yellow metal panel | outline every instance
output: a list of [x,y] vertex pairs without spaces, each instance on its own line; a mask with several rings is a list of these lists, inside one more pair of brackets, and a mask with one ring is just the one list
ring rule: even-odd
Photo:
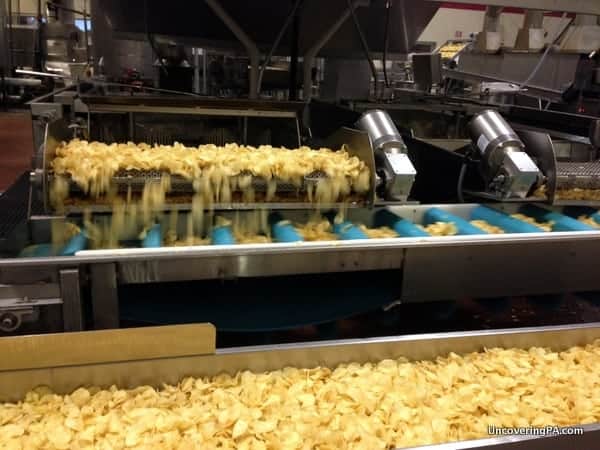
[[212,324],[192,324],[183,325],[107,330],[11,337],[0,337],[0,371],[12,370],[35,369],[68,366],[154,359],[159,358],[214,354],[216,343],[216,330]]

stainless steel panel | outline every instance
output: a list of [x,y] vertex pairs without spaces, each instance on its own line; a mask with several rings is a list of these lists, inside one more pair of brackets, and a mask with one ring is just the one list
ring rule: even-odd
[[39,283],[35,284],[13,284],[9,285],[5,284],[0,284],[0,299],[11,299],[20,300],[24,302],[41,300],[60,299],[61,295],[59,285],[54,283]]
[[[300,255],[292,253],[284,253],[268,255],[248,255],[196,258],[188,259],[150,259],[143,261],[122,262],[117,264],[119,283],[140,283],[214,279],[224,279],[242,277],[255,277],[297,274],[344,272],[353,271],[401,269],[404,254],[402,250],[379,251],[375,250],[356,251],[335,252],[325,256],[320,252],[307,253]],[[400,270],[398,276],[400,280]]]
[[63,303],[63,329],[68,332],[73,331],[82,331],[84,328],[80,281],[78,269],[66,269],[60,271],[61,292]]
[[[240,203],[235,202],[231,203],[215,203],[213,206],[214,211],[222,212],[235,211],[252,211],[264,209],[277,210],[296,210],[303,209],[307,211],[314,210],[314,204],[303,202],[277,202],[267,203],[263,202],[257,203]],[[83,214],[87,209],[93,213],[108,213],[112,212],[112,206],[108,205],[78,206],[65,206],[65,214]],[[350,209],[361,208],[365,206],[366,201],[346,203],[348,204],[336,203],[325,203],[321,205],[323,210],[334,209],[338,209],[345,206]],[[174,203],[166,206],[164,211],[168,211],[175,210],[184,212],[190,210],[191,204],[178,204]]]
[[509,296],[548,294],[560,292],[579,292],[589,290],[600,290],[600,278],[592,268],[596,265],[597,256],[600,251],[600,240],[595,239],[576,242],[526,242],[501,245],[473,245],[441,248],[412,248],[406,250],[402,294],[402,300],[406,302],[417,302],[469,298],[487,298]]
[[[460,63],[457,70],[443,69],[444,75],[455,79],[463,79],[469,81],[494,81],[518,84],[523,83],[539,61],[540,55],[535,53],[522,53],[518,52],[495,55],[470,52],[461,52]],[[554,100],[559,100],[564,88],[574,80],[578,61],[578,55],[573,55],[550,52],[541,68],[525,89],[528,95]]]
[[17,285],[45,283],[58,283],[58,273],[59,261],[53,262],[53,258],[31,258],[24,264],[19,264],[26,259],[0,259],[0,283],[9,285],[13,284]]
[[295,119],[297,114],[293,111],[286,111],[250,109],[212,108],[193,107],[193,108],[186,107],[166,106],[147,106],[142,104],[134,105],[115,105],[89,104],[89,113],[114,113],[118,112],[129,113],[133,112],[138,113],[182,114],[211,116],[228,117],[255,117],[284,118]]
[[112,263],[102,263],[98,264],[91,264],[90,269],[91,294],[94,329],[110,329],[119,327],[119,313],[116,272],[116,266]]
[[525,145],[525,149],[528,154],[534,158],[536,163],[546,178],[548,200],[552,203],[556,192],[556,182],[557,164],[555,150],[552,140],[548,134],[543,133],[530,130],[519,130],[518,134]]

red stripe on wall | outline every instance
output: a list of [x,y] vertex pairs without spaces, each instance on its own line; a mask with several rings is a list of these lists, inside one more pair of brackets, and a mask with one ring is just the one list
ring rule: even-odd
[[[485,11],[486,7],[485,5],[468,4],[453,2],[445,2],[441,4],[441,8],[461,10]],[[510,7],[505,7],[502,11],[506,13],[519,14],[524,14],[526,10],[522,8]],[[544,16],[553,17],[562,17],[563,12],[546,12]],[[567,17],[573,18],[575,14],[568,14]]]

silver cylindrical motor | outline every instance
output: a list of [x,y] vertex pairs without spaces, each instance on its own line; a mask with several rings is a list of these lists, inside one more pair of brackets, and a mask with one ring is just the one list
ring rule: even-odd
[[406,201],[411,191],[416,175],[416,171],[408,155],[407,148],[396,126],[387,112],[380,110],[369,110],[363,114],[357,122],[356,127],[368,133],[374,152],[377,174],[382,182],[377,189],[381,189],[384,198],[389,200]]
[[493,110],[485,110],[475,116],[468,126],[471,137],[489,167],[494,171],[498,169],[502,164],[506,153],[513,151],[523,151],[525,146],[515,132],[499,113]]
[[525,151],[525,146],[518,136],[506,121],[496,111],[487,110],[476,115],[469,125],[469,131],[473,140],[482,156],[482,165],[483,175],[487,183],[488,190],[503,197],[514,197],[525,198],[532,189],[542,178],[542,174],[534,161]]
[[392,153],[397,152],[406,152],[406,147],[400,134],[391,118],[386,111],[379,110],[369,110],[362,115],[356,124],[358,128],[368,133],[371,139],[374,149],[380,149],[384,151]]

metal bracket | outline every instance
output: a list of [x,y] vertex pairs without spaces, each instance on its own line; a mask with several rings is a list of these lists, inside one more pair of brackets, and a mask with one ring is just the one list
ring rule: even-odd
[[94,327],[96,329],[104,329],[119,328],[119,310],[117,284],[116,263],[100,263],[90,265],[91,287],[91,293]]
[[63,327],[64,331],[80,331],[84,329],[83,315],[80,291],[79,276],[79,269],[65,269],[60,271],[59,275],[62,299],[63,307]]

